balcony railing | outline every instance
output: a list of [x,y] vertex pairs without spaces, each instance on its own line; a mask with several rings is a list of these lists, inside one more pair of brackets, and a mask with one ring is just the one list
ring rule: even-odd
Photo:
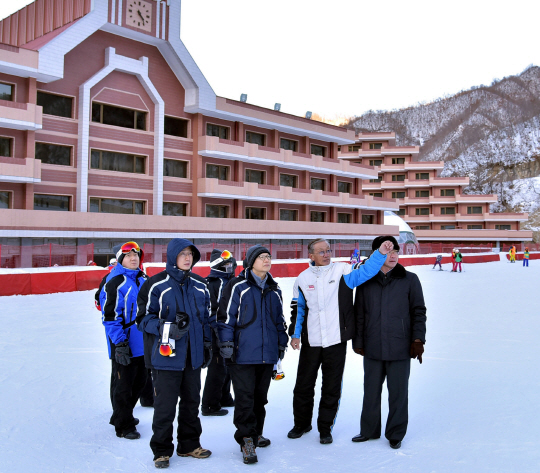
[[19,158],[0,157],[0,182],[27,183],[36,183],[41,182],[41,160],[32,158],[19,159]]
[[265,147],[245,142],[241,143],[209,136],[201,136],[199,140],[198,151],[199,155],[221,159],[234,160],[271,166],[277,166],[287,169],[305,170],[313,172],[334,174],[340,176],[364,179],[377,178],[377,173],[372,167],[355,164],[340,160],[329,160],[317,155],[304,154],[282,149]]
[[425,222],[427,221],[436,223],[439,222],[464,222],[468,223],[493,221],[510,222],[525,221],[529,218],[527,213],[491,213],[471,214],[467,214],[455,213],[457,214],[441,215],[440,214],[418,215],[410,216],[406,215],[401,217],[407,222]]
[[270,186],[247,182],[237,183],[233,186],[225,184],[225,181],[209,178],[198,179],[198,197],[229,199],[235,199],[265,202],[280,202],[292,204],[346,208],[357,208],[377,210],[387,210],[398,211],[398,205],[393,199],[375,199],[370,196],[358,196],[345,193],[334,193],[317,190],[301,189],[282,186]]
[[38,130],[42,128],[42,107],[29,103],[20,103],[3,100],[0,100],[0,127],[5,128],[23,130]]

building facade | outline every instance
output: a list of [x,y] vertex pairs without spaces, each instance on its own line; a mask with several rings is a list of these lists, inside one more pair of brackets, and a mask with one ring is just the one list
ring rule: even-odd
[[363,181],[378,177],[376,168],[339,159],[338,147],[354,144],[354,133],[346,129],[216,96],[180,39],[181,0],[38,0],[0,22],[0,240],[2,261],[9,257],[10,265],[34,266],[33,246],[52,244],[74,247],[73,264],[86,264],[87,252],[80,249],[92,242],[97,261],[103,265],[112,254],[112,245],[130,238],[145,244],[154,261],[161,261],[168,239],[178,236],[190,238],[201,246],[233,246],[241,256],[240,242],[273,244],[275,257],[306,257],[304,241],[323,235],[339,247],[370,247],[370,241],[379,234],[397,234],[397,228],[384,226],[384,210],[398,210],[398,204],[392,198],[372,196],[362,191]]
[[418,161],[419,146],[399,147],[395,145],[395,132],[388,133],[359,133],[353,145],[341,146],[339,154],[340,159],[359,164],[374,166],[378,173],[377,177],[364,181],[362,191],[373,197],[396,199],[399,205],[398,214],[410,225],[420,243],[452,242],[464,246],[467,242],[499,246],[503,244],[518,244],[532,239],[532,231],[520,230],[520,224],[528,219],[528,213],[490,213],[489,208],[490,204],[497,202],[497,195],[477,195],[465,194],[464,190],[469,184],[469,177],[439,177],[444,167],[444,162]]

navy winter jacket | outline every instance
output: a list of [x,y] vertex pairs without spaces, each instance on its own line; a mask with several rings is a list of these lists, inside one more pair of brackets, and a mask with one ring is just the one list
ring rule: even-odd
[[249,270],[244,270],[239,276],[232,279],[225,288],[219,306],[217,320],[219,338],[221,342],[234,342],[234,362],[240,364],[276,364],[279,357],[279,346],[287,347],[288,337],[286,331],[286,324],[283,314],[282,294],[278,285],[268,272],[264,291],[258,286]]
[[[209,323],[209,314],[210,298],[205,279],[189,271],[181,271],[176,265],[177,256],[184,248],[191,247],[193,254],[193,267],[200,259],[200,253],[191,241],[183,239],[174,239],[168,244],[166,270],[150,278],[148,282],[149,287],[144,318],[139,307],[139,330],[144,331],[151,336],[145,338],[145,343],[150,354],[152,368],[156,369],[182,371],[186,367],[187,351],[189,345],[191,358],[191,365],[195,370],[202,365],[204,360],[204,341],[211,342],[211,333]],[[162,321],[174,323],[178,310],[189,314],[189,327],[188,334],[175,342],[176,356],[162,356],[158,350],[161,343],[160,327]]]
[[134,325],[137,313],[137,297],[141,286],[148,277],[139,269],[133,270],[125,268],[118,263],[106,278],[106,282],[101,289],[99,299],[102,312],[102,319],[107,337],[109,355],[111,359],[111,343],[115,345],[127,340],[133,357],[143,356],[143,340],[142,335]]

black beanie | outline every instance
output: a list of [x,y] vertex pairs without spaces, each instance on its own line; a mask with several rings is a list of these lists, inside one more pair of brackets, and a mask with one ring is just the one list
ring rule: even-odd
[[243,264],[245,269],[251,269],[257,257],[262,254],[266,253],[270,254],[270,251],[266,248],[259,244],[254,246],[253,246],[248,249]]
[[379,248],[383,242],[387,241],[391,241],[393,243],[394,249],[394,250],[399,251],[400,247],[395,237],[391,236],[378,236],[373,240],[372,245],[372,251],[379,249]]

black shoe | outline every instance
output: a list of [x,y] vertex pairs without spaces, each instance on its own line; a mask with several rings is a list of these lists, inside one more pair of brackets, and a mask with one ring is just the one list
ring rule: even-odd
[[138,418],[134,418],[134,424],[135,426],[139,424],[139,420]]
[[379,439],[380,437],[381,436],[369,438],[362,435],[363,434],[359,434],[352,438],[353,443],[354,442],[363,442],[374,439]]
[[263,437],[265,436],[259,435],[257,444],[258,443],[257,447],[263,448],[269,446],[271,443],[270,439]]
[[323,444],[331,444],[333,441],[332,435],[330,434],[320,434],[320,443]]
[[145,400],[140,399],[140,405],[143,407],[153,408],[154,407],[154,403],[153,400],[150,402],[149,402]]
[[220,402],[222,408],[223,407],[234,407],[235,403],[234,399],[231,397],[229,398]]
[[310,426],[303,428],[298,427],[294,426],[287,434],[288,438],[295,439],[300,438],[303,434],[308,432],[312,430],[312,426],[310,424]]
[[129,432],[116,432],[117,437],[124,438],[131,440],[139,439],[140,437],[140,433],[135,429]]
[[204,416],[223,416],[228,414],[228,410],[226,409],[218,408],[220,409],[212,408],[202,408],[200,413]]
[[241,447],[241,451],[243,456],[243,462],[246,464],[250,464],[257,463],[258,461],[255,448],[253,441],[251,437],[243,438],[244,443]]
[[160,456],[154,460],[155,466],[155,467],[160,469],[167,468],[168,468],[170,464],[169,461],[170,456]]
[[389,443],[390,443],[390,447],[394,449],[399,449],[401,446],[401,441],[399,440],[390,440]]

